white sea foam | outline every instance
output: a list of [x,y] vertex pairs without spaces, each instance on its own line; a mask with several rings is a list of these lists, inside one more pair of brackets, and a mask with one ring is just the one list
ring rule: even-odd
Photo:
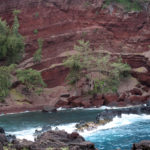
[[[90,131],[85,130],[84,132],[80,132],[78,133],[84,137],[86,137],[90,135],[90,137],[93,133],[94,134],[98,131],[100,132],[101,130],[105,130],[109,129],[123,126],[128,125],[134,123],[138,121],[146,120],[150,120],[150,115],[144,115],[146,114],[140,115],[132,114],[126,115],[128,114],[123,114],[121,118],[117,117],[116,117],[110,122],[105,125],[101,126],[99,126],[95,129]],[[32,128],[20,131],[14,132],[8,132],[7,134],[17,135],[15,136],[20,139],[25,139],[29,140],[34,141],[34,134],[35,130],[41,130],[41,127],[37,127],[39,128]],[[68,124],[63,124],[56,126],[52,126],[52,130],[55,130],[56,128],[56,127],[60,130],[64,130],[69,133],[74,132],[76,128],[75,127],[76,123],[70,123]]]
[[39,130],[43,129],[39,127],[37,128],[32,128],[19,131],[13,132],[7,132],[7,134],[15,135],[17,138],[23,140],[21,139],[26,139],[32,141],[34,141],[35,136],[34,138],[34,136],[35,130]]
[[78,123],[71,123],[67,124],[64,124],[56,126],[52,126],[52,130],[55,130],[56,128],[56,127],[60,130],[64,130],[69,133],[73,133],[71,132],[75,131],[76,127],[75,129],[75,125]]
[[[129,106],[131,105],[123,107],[116,107],[104,106],[98,107],[86,108],[80,107],[70,108],[70,110],[86,110],[84,111],[91,110],[99,110],[112,109],[117,109],[128,108],[132,108],[140,106],[140,105],[131,106],[133,105]],[[56,111],[61,111],[66,110],[69,108],[64,108],[60,107],[56,109],[58,110]]]
[[[135,122],[145,120],[150,119],[150,115],[138,115],[134,114],[126,115],[128,114],[123,114],[121,118],[117,117],[116,117],[110,122],[105,125],[99,126],[97,128],[90,131],[84,130],[86,131],[80,132],[79,133],[79,134],[85,137],[91,135],[91,134],[95,134],[97,131],[110,129],[113,128],[119,127],[131,124]],[[65,124],[57,126],[58,129],[60,130],[64,130],[69,133],[73,132],[73,130],[74,132],[76,128],[75,127],[76,123],[71,123],[69,124]],[[56,126],[52,128],[53,130],[57,127]]]

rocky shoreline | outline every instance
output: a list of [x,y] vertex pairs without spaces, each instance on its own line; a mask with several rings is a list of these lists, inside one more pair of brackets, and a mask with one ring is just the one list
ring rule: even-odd
[[[54,131],[50,130],[41,134],[36,137],[34,142],[23,139],[23,140],[16,139],[16,137],[12,135],[6,135],[4,129],[0,127],[0,150],[99,150],[97,149],[96,149],[93,143],[86,141],[85,140],[85,139],[76,132],[73,132],[70,134],[62,130],[60,130]],[[136,143],[133,144],[131,150],[149,150],[150,148],[150,140],[143,140],[142,142]]]
[[85,141],[83,137],[78,134],[79,133],[74,132],[70,134],[64,131],[48,131],[36,137],[34,142],[26,140],[20,140],[15,138],[17,137],[9,135],[5,135],[5,132],[3,128],[0,128],[0,150],[39,150],[96,150],[96,149],[93,143]]

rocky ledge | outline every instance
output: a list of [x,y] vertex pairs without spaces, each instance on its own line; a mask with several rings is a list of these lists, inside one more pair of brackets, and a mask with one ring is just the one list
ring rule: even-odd
[[132,150],[150,150],[150,140],[144,140],[138,143],[134,144],[133,145]]
[[0,129],[0,150],[39,150],[96,150],[96,149],[93,143],[85,141],[83,137],[78,134],[79,133],[74,132],[70,134],[64,131],[48,131],[40,135],[36,138],[34,142],[29,141],[25,140],[20,140],[15,138],[15,136],[10,136],[12,135],[6,136],[4,131],[1,127]]
[[110,122],[116,117],[117,117],[121,118],[122,114],[150,114],[150,106],[148,103],[146,107],[146,105],[144,105],[133,107],[117,109],[108,109],[104,110],[97,114],[96,119],[95,117],[95,121],[91,122],[85,122],[81,121],[80,123],[76,124],[76,129],[77,133],[78,131],[80,132],[93,130],[97,128],[98,126],[102,126]]

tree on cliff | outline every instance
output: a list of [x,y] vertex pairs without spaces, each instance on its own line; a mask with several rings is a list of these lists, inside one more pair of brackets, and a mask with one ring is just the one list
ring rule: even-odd
[[12,78],[11,73],[13,70],[15,66],[16,65],[11,65],[9,66],[1,66],[0,69],[0,101],[3,101],[6,96],[7,96],[9,92],[9,88],[10,88],[12,84],[11,80]]
[[2,21],[2,19],[0,19],[0,50],[0,60],[6,60],[9,64],[13,63],[17,63],[21,60],[24,50],[24,40],[20,33],[18,32],[19,28],[19,24],[17,14],[19,13],[18,11],[14,11],[14,22],[12,26],[13,27],[9,27],[6,22],[7,21]]
[[[0,20],[0,61],[7,61],[7,63],[2,63],[6,65],[4,66],[0,66],[0,102],[4,101],[4,98],[8,96],[9,92],[12,87],[13,82],[19,81],[21,82],[18,82],[25,86],[22,86],[29,91],[33,91],[39,94],[45,86],[45,84],[43,80],[40,72],[36,70],[32,69],[17,69],[16,71],[16,66],[18,66],[13,64],[13,63],[17,63],[21,60],[24,50],[24,39],[20,33],[19,32],[19,23],[17,15],[21,12],[18,10],[14,10],[13,13],[14,17],[14,21],[12,27],[9,27],[6,22],[1,19]],[[36,54],[36,61],[40,61],[41,59],[42,40],[39,39],[38,41],[39,45],[39,48]]]
[[38,39],[38,48],[34,55],[33,56],[33,60],[35,64],[38,63],[40,63],[42,58],[42,54],[43,40],[42,39]]
[[89,90],[88,92],[93,94],[102,93],[113,92],[117,92],[117,89],[121,79],[125,77],[129,74],[130,68],[127,64],[122,63],[122,62],[121,58],[117,58],[113,59],[109,54],[105,53],[101,53],[97,52],[98,53],[93,53],[91,47],[90,49],[90,45],[89,41],[86,41],[80,40],[77,45],[74,46],[74,50],[78,53],[69,57],[65,60],[64,65],[70,69],[70,71],[67,77],[68,83],[73,86],[73,87],[78,88],[78,83],[84,80],[89,86]]

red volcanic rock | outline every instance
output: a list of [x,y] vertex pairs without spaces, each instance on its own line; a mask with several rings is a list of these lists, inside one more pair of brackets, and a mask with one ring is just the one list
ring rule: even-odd
[[91,107],[91,103],[90,100],[82,100],[81,102],[81,106],[83,106],[85,108]]
[[136,88],[133,89],[129,92],[133,95],[142,95],[142,93],[140,89]]
[[150,73],[137,73],[132,75],[135,76],[139,81],[140,82],[145,85],[150,87]]
[[103,105],[104,101],[102,95],[98,95],[96,98],[92,99],[92,102],[91,102],[93,106],[99,107]]
[[148,90],[150,89],[146,86],[142,87],[142,90],[146,92],[150,91]]
[[81,106],[82,99],[78,98],[78,99],[73,100],[70,105],[73,107],[81,107],[82,105]]
[[64,66],[60,66],[56,67],[52,69],[47,69],[42,72],[42,76],[45,82],[48,86],[48,88],[53,88],[51,87],[59,86],[63,84],[66,77],[68,73],[68,69],[63,67]]
[[56,104],[55,106],[58,108],[59,107],[63,107],[68,106],[69,102],[68,103],[68,99],[63,99],[61,98]]
[[116,102],[120,99],[119,98],[117,94],[108,94],[106,95],[105,93],[104,98],[104,104],[106,105],[110,104],[114,102]]
[[121,95],[120,93],[119,100],[120,101],[125,101],[126,97],[127,97],[126,93],[122,93]]
[[135,96],[130,96],[129,99],[130,103],[133,104],[142,104],[142,103],[146,102],[147,98],[147,96],[139,96],[133,95]]
[[72,133],[68,135],[68,138],[73,139],[75,139],[81,136],[76,132],[72,132]]

